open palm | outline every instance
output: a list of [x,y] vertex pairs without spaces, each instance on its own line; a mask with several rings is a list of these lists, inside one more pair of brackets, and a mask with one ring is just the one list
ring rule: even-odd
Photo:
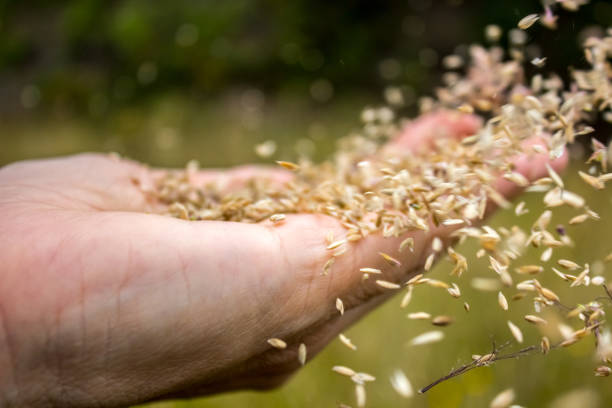
[[[148,200],[141,187],[152,182],[155,172],[137,163],[89,154],[65,158],[16,163],[0,170],[0,258],[3,264],[0,285],[0,401],[17,406],[120,406],[162,398],[200,395],[240,388],[267,388],[279,385],[298,368],[297,345],[307,344],[309,359],[339,333],[394,293],[362,279],[358,269],[365,266],[382,269],[386,280],[400,282],[421,270],[434,236],[447,237],[450,231],[440,229],[412,234],[415,240],[414,252],[397,253],[400,238],[365,237],[335,262],[331,274],[320,275],[329,254],[323,242],[330,229],[337,238],[346,234],[337,220],[323,215],[303,214],[288,215],[285,222],[276,226],[267,221],[256,224],[211,221],[191,222],[158,215],[155,203]],[[397,148],[412,149],[428,145],[428,140],[445,132],[449,138],[472,133],[478,125],[474,119],[441,113],[420,118],[393,142]],[[282,170],[243,167],[226,171],[207,171],[196,174],[194,182],[223,180],[228,189],[236,188],[253,176],[286,181],[292,176]],[[537,156],[535,160],[517,159],[517,169],[532,180],[545,174],[546,156]],[[282,338],[289,344],[285,350],[272,349],[265,340],[273,337]],[[498,190],[507,197],[517,193],[516,186],[500,180]],[[401,260],[401,267],[386,265],[379,252],[389,253]],[[342,298],[346,311],[341,317],[334,305],[336,298]],[[558,170],[565,165],[565,156],[553,163]]]

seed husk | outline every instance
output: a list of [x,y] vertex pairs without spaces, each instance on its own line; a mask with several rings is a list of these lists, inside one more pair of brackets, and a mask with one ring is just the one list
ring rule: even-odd
[[276,161],[277,164],[285,168],[286,169],[293,171],[295,171],[299,170],[300,167],[296,164],[291,162],[285,161]]
[[382,274],[382,272],[380,269],[374,268],[360,268],[360,272],[364,273],[373,274]]
[[592,187],[596,189],[601,190],[605,188],[605,186],[603,182],[598,178],[590,175],[581,171],[577,172],[583,180],[584,181]]
[[407,317],[412,320],[427,320],[431,318],[431,314],[430,314],[426,312],[415,312],[407,314]]

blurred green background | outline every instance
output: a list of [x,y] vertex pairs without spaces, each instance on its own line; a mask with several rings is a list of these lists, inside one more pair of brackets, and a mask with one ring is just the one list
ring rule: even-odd
[[[280,148],[273,158],[294,159],[297,149],[319,160],[331,153],[336,139],[359,127],[359,112],[363,107],[384,104],[384,90],[391,86],[400,89],[405,103],[397,109],[399,115],[415,115],[417,97],[431,92],[439,82],[442,56],[452,53],[465,54],[468,44],[484,41],[484,25],[495,22],[507,31],[524,15],[541,10],[537,0],[418,0],[333,2],[322,0],[175,0],[167,3],[142,0],[88,0],[72,1],[0,0],[0,165],[24,159],[68,154],[83,151],[114,151],[157,166],[181,166],[190,159],[198,159],[203,166],[226,166],[259,161],[252,146],[265,140],[275,140]],[[433,389],[426,395],[404,401],[394,393],[387,379],[395,368],[402,368],[418,388],[489,348],[492,336],[499,342],[509,338],[505,318],[494,305],[496,294],[470,291],[467,279],[460,284],[473,309],[469,315],[462,310],[462,302],[427,287],[417,292],[409,311],[425,310],[434,314],[454,314],[458,322],[445,329],[447,340],[427,348],[406,347],[406,340],[431,328],[427,323],[406,320],[396,298],[347,332],[360,349],[356,353],[335,342],[280,390],[264,393],[241,392],[192,401],[160,403],[154,407],[273,407],[336,406],[341,401],[354,404],[353,390],[347,380],[329,371],[333,364],[344,364],[376,375],[380,380],[368,387],[370,406],[449,407],[485,407],[497,392],[515,385],[518,404],[530,407],[575,407],[578,401],[582,407],[612,407],[611,380],[591,376],[595,362],[587,340],[566,351],[501,363],[491,368],[480,369]],[[584,63],[578,41],[612,22],[612,2],[594,0],[577,14],[561,12],[560,29],[550,32],[536,25],[527,33],[532,43],[526,49],[528,56],[548,56],[547,70],[563,73]],[[612,230],[610,216],[603,221],[572,228],[577,245],[558,254],[582,262],[602,259],[612,248],[603,232]],[[595,193],[570,175],[569,186],[586,197],[595,211],[606,212],[612,203],[611,192]],[[507,317],[518,323],[531,306],[527,300],[513,303]],[[537,197],[526,197],[532,211],[520,221],[526,229],[542,210]],[[472,273],[484,276],[490,273],[482,261],[473,261]],[[501,214],[491,222],[501,226],[514,222],[509,214]],[[537,341],[537,330],[521,323],[529,342]],[[450,268],[443,262],[432,274],[445,278]],[[606,273],[611,267],[599,262],[596,273]],[[609,126],[597,135],[603,140],[609,137]],[[554,289],[563,292],[563,284],[552,279]],[[593,290],[583,289],[585,300]],[[581,147],[572,152],[579,160]]]

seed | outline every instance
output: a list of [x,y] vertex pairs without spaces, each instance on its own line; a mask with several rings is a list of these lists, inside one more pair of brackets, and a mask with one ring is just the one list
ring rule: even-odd
[[513,336],[519,344],[523,342],[523,336],[522,332],[515,324],[510,321],[507,322],[507,323],[510,330]]
[[576,343],[580,340],[580,338],[574,337],[570,337],[559,344],[560,347],[568,347]]
[[340,313],[342,316],[344,313],[344,306],[343,301],[339,298],[337,298],[335,304],[336,308]]
[[542,338],[540,344],[541,350],[543,354],[547,354],[549,352],[550,348],[550,340],[545,336],[543,337]]
[[344,376],[351,377],[355,375],[356,373],[355,371],[348,367],[342,366],[337,365],[332,367],[332,371]]
[[305,344],[303,343],[301,343],[298,348],[298,360],[302,366],[305,364],[307,357],[307,349]]
[[432,324],[436,326],[440,326],[442,327],[447,326],[453,323],[454,320],[449,316],[442,315],[438,316],[437,316],[432,319]]
[[532,26],[535,22],[539,20],[539,15],[534,13],[535,14],[530,14],[524,17],[519,21],[517,25],[520,29],[525,30]]
[[612,262],[612,253],[611,253],[604,258],[604,262]]
[[580,266],[576,263],[572,261],[564,259],[559,259],[558,262],[559,265],[566,269],[571,270],[576,270],[580,268]]
[[383,257],[383,258],[386,262],[387,261],[390,265],[399,267],[402,264],[398,260],[385,253],[381,252],[378,253]]
[[287,343],[284,341],[280,339],[276,338],[271,338],[266,341],[273,347],[279,349],[284,349],[287,347]]
[[545,288],[541,288],[539,291],[542,296],[548,300],[554,302],[559,302],[560,299],[559,298],[554,292],[549,289]]
[[583,214],[576,216],[571,219],[570,218],[569,224],[572,225],[580,224],[586,221],[589,217],[587,214]]
[[583,180],[592,187],[596,189],[601,190],[605,188],[605,186],[603,182],[598,178],[585,173],[581,171],[577,172]]
[[361,384],[357,384],[355,387],[356,397],[356,401],[357,407],[361,408],[365,407],[366,403],[366,394],[365,387]]
[[544,268],[542,266],[536,265],[525,265],[515,269],[515,271],[519,274],[532,274],[530,275],[537,274],[543,272]]
[[545,67],[544,66],[545,64],[547,59],[546,57],[542,58],[538,57],[536,57],[531,60],[531,64],[539,68]]
[[276,161],[277,164],[289,170],[293,171],[297,171],[299,168],[299,166],[297,164],[285,161]]
[[335,261],[335,258],[331,257],[333,258],[328,259],[324,265],[323,268],[323,275],[327,275],[331,269],[331,268]]
[[340,341],[346,346],[351,349],[353,350],[357,350],[357,347],[353,344],[349,338],[344,335],[345,334],[340,333],[339,336]]
[[364,273],[373,274],[382,274],[382,272],[380,269],[372,268],[360,268],[360,272]]
[[525,207],[526,205],[524,201],[520,201],[515,208],[515,213],[518,217],[519,216],[523,215],[529,212]]
[[525,315],[524,318],[527,322],[535,324],[541,324],[541,325],[549,323],[544,319],[534,315]]
[[409,248],[410,252],[413,252],[414,250],[414,238],[410,237],[408,237],[401,242],[399,248],[399,252],[402,252],[405,248]]
[[507,408],[511,405],[515,398],[515,394],[513,389],[507,389],[497,394],[493,399],[490,404],[490,408]]
[[456,109],[459,111],[466,114],[472,114],[474,111],[474,107],[468,104],[462,104]]
[[390,378],[391,384],[393,388],[398,394],[404,398],[410,398],[414,395],[414,391],[412,386],[409,380],[403,371],[399,369],[395,369],[393,373]]
[[338,240],[329,244],[326,249],[331,250],[335,249],[345,244],[346,244],[347,240],[345,239],[340,239],[342,240]]
[[507,311],[509,306],[506,298],[502,292],[500,292],[502,291],[498,292],[498,303],[501,308],[506,311]]
[[275,142],[271,140],[269,140],[255,146],[255,152],[258,156],[263,158],[267,158],[273,155],[276,150],[277,147]]
[[431,316],[429,313],[425,312],[416,312],[412,313],[410,313],[406,316],[410,319],[415,320],[427,320],[431,318]]
[[429,271],[431,268],[435,259],[435,254],[433,253],[429,255],[426,260],[423,268],[425,271]]
[[595,371],[595,376],[601,377],[605,377],[609,376],[612,372],[612,370],[610,367],[601,365],[603,366],[601,366],[597,367],[594,371]]
[[402,287],[399,284],[391,282],[384,280],[376,280],[376,284],[381,287],[388,289],[398,289]]
[[440,238],[436,237],[432,240],[432,250],[435,252],[439,252],[442,250],[443,246],[443,244]]
[[561,178],[555,170],[547,163],[545,165],[549,175],[551,178],[559,188],[563,189],[564,188],[564,184]]
[[453,282],[452,286],[447,289],[448,293],[453,297],[455,298],[459,298],[461,296],[461,292],[458,286],[454,283]]
[[401,302],[400,307],[403,308],[407,307],[410,302],[412,298],[413,286],[409,286],[404,296],[403,297]]
[[417,336],[408,343],[413,346],[430,344],[441,341],[444,337],[444,333],[441,331],[436,330],[430,331]]
[[464,304],[463,305],[466,312],[470,312],[471,308],[469,304],[470,303],[464,302]]

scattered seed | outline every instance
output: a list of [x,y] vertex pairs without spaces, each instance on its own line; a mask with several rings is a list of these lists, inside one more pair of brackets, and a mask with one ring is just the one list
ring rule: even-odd
[[344,376],[351,377],[353,376],[357,373],[349,367],[336,365],[332,367],[332,371]]
[[507,322],[507,323],[510,330],[513,336],[516,340],[519,343],[523,343],[523,336],[522,332],[515,324],[510,321]]
[[410,398],[414,396],[414,391],[412,386],[409,380],[401,369],[396,369],[391,376],[390,380],[393,388],[398,394],[404,398]]
[[376,280],[376,284],[381,287],[388,289],[398,289],[402,287],[399,284],[391,282],[384,280]]
[[340,341],[346,346],[351,349],[353,350],[357,350],[357,348],[348,337],[347,338],[344,334],[340,333],[339,336]]
[[344,306],[343,301],[339,298],[337,298],[335,304],[336,308],[340,313],[342,316],[344,313]]
[[527,322],[532,323],[538,325],[543,325],[548,323],[546,320],[540,317],[533,315],[525,315],[524,318]]
[[441,341],[444,337],[444,333],[441,331],[436,330],[430,331],[417,336],[408,343],[413,346],[430,344]]
[[433,325],[442,327],[447,326],[453,323],[454,320],[449,316],[441,315],[437,316],[432,319],[432,323]]
[[302,366],[305,364],[307,357],[307,349],[305,344],[303,343],[301,343],[298,348],[298,360]]
[[387,254],[382,252],[379,252],[379,253],[383,258],[386,262],[393,266],[397,266],[397,267],[401,266],[401,262]]
[[296,171],[299,170],[299,166],[297,164],[285,161],[276,161],[277,164],[287,169],[292,171]]
[[507,389],[497,394],[493,399],[490,404],[490,408],[507,408],[511,405],[515,398],[515,393],[513,389]]
[[276,338],[271,338],[266,341],[273,347],[279,349],[284,349],[287,347],[287,343],[284,341],[280,339]]
[[500,292],[502,291],[498,292],[498,303],[501,308],[506,311],[507,311],[509,306],[506,298],[502,292]]

